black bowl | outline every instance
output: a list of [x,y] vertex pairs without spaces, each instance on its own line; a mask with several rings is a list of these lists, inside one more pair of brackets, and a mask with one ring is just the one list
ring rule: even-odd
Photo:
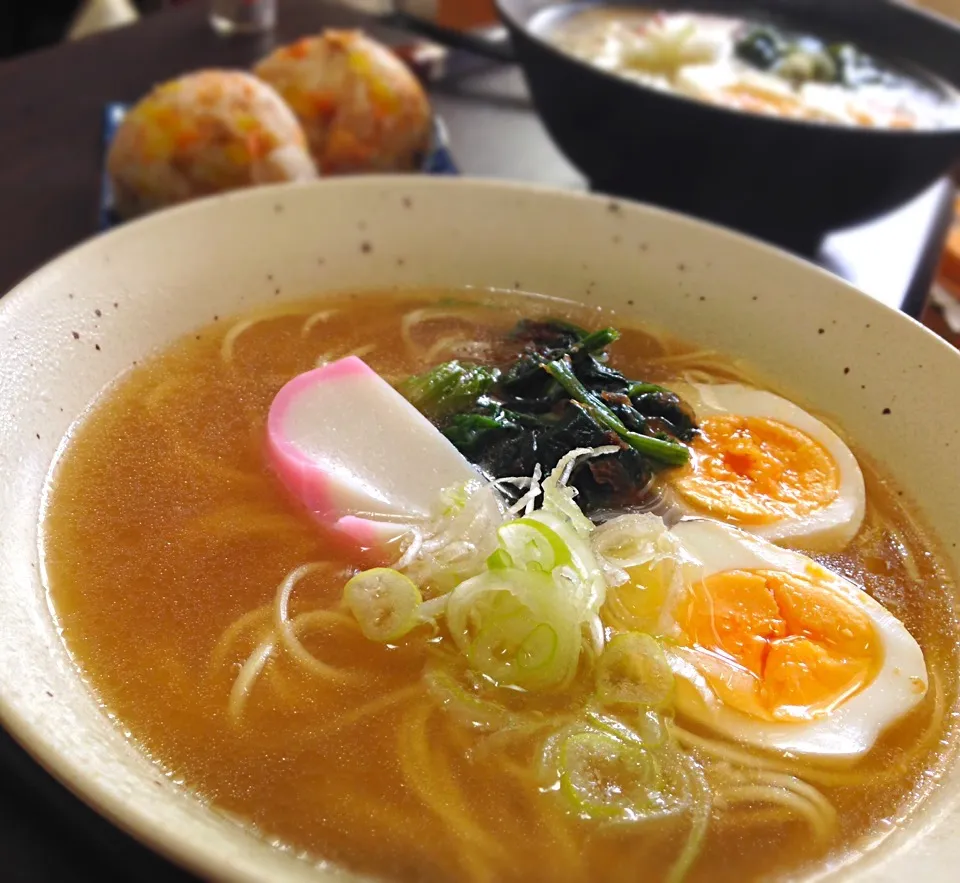
[[[782,119],[725,109],[650,88],[602,71],[550,45],[543,33],[556,18],[594,4],[533,0],[496,0],[538,110],[555,143],[598,190],[654,203],[712,220],[809,254],[828,231],[848,226],[893,209],[932,184],[960,159],[960,127],[935,130],[880,130]],[[946,21],[887,0],[767,0],[751,4],[734,0],[616,0],[609,4],[644,8],[718,12],[779,23],[823,38],[848,40],[903,70],[931,72],[927,82],[941,89],[935,78],[960,88],[960,30]]]

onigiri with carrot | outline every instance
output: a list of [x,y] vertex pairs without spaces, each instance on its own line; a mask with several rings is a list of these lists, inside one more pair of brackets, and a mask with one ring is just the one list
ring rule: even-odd
[[414,74],[392,50],[358,31],[329,30],[275,50],[254,67],[254,73],[277,90],[293,110],[304,129],[317,167],[324,174],[415,171],[421,164],[430,142],[431,112],[427,96]]
[[198,197],[265,183],[309,180],[317,177],[317,169],[311,157],[303,129],[291,109],[270,85],[245,72],[229,70],[203,70],[160,84],[127,113],[112,142],[107,162],[117,213],[127,218]]

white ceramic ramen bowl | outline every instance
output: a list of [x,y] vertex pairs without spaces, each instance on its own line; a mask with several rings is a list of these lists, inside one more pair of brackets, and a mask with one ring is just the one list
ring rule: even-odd
[[[756,242],[664,211],[597,198],[500,184],[405,177],[334,181],[252,190],[162,213],[96,238],[41,269],[0,302],[0,611],[0,717],[4,726],[50,771],[102,813],[160,852],[207,878],[237,881],[326,881],[354,879],[336,868],[316,868],[269,846],[176,787],[128,743],[78,676],[58,636],[47,605],[38,554],[38,516],[45,477],[60,440],[93,397],[131,364],[197,326],[261,304],[338,289],[401,286],[468,286],[531,290],[602,306],[753,363],[761,377],[819,411],[836,417],[863,449],[885,464],[941,539],[954,568],[960,558],[960,407],[960,355],[907,317],[889,310],[824,272]],[[960,857],[960,768],[954,768],[915,817],[854,863],[823,871],[828,878],[891,883],[912,879],[941,883],[956,880]]]

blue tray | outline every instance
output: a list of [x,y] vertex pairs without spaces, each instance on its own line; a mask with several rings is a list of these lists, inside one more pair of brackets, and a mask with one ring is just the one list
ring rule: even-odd
[[[451,152],[447,130],[441,118],[434,116],[431,146],[421,169],[421,173],[433,175],[460,175]],[[123,222],[115,212],[114,194],[104,162],[102,177],[100,203],[100,229],[105,230]],[[110,103],[105,106],[103,122],[103,145],[104,159],[114,136],[127,111],[129,105],[122,103]]]

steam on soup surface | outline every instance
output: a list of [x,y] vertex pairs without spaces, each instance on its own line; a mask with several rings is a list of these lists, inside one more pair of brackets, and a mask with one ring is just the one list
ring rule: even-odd
[[[562,49],[601,68],[649,86],[737,110],[788,118],[867,127],[909,129],[943,127],[960,123],[955,92],[943,83],[936,87],[872,57],[848,42],[832,42],[765,23],[718,15],[679,11],[671,12],[602,5],[570,14],[543,28],[548,39]],[[555,10],[549,10],[543,20],[550,21]]]
[[[916,806],[952,750],[958,660],[952,591],[932,541],[918,530],[887,480],[818,418],[765,391],[733,361],[648,333],[600,311],[528,295],[425,292],[327,298],[207,327],[121,378],[72,432],[52,473],[42,531],[49,590],[68,647],[105,706],[151,757],[215,807],[243,817],[259,834],[311,855],[394,881],[616,881],[627,879],[722,881],[773,879],[857,854]],[[305,483],[277,477],[276,432],[302,443],[295,410],[347,393],[354,403],[376,394],[384,409],[355,419],[332,406],[320,422],[347,433],[369,421],[366,445],[395,450],[410,431],[452,457],[446,438],[480,470],[460,486],[440,489],[431,511],[406,519],[357,509],[350,523],[379,524],[384,544],[358,552],[350,532],[323,530],[317,522],[344,513],[304,508]],[[442,431],[435,432],[387,386],[351,353],[393,384]],[[424,459],[401,457],[395,467],[429,476]],[[340,476],[357,453],[343,446]]]

